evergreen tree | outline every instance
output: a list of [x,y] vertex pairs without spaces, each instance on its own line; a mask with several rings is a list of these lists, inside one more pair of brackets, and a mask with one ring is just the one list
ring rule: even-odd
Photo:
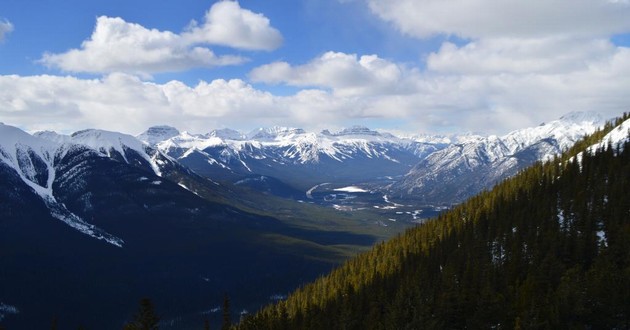
[[153,304],[149,298],[144,298],[140,300],[140,305],[138,310],[134,317],[133,321],[125,325],[124,330],[156,330],[160,328],[158,326],[159,322],[159,317],[155,314]]
[[232,326],[230,303],[229,297],[226,292],[224,295],[223,302],[223,308],[222,313],[223,321],[221,329],[223,330],[227,330],[231,328]]
[[53,318],[51,322],[51,330],[58,330],[58,321],[56,316],[54,317]]

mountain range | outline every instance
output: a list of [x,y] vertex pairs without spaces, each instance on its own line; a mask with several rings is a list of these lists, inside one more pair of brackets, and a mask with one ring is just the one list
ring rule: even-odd
[[630,204],[630,118],[625,114],[546,162],[539,162],[488,190],[478,194],[437,217],[359,255],[327,274],[291,293],[287,299],[277,302],[242,320],[236,329],[628,329],[630,322]]
[[[236,306],[255,310],[274,296],[288,292],[305,281],[312,280],[355,253],[402,231],[411,224],[396,220],[418,218],[421,202],[453,204],[538,160],[549,159],[604,123],[598,115],[573,113],[548,124],[516,131],[501,137],[472,135],[399,137],[358,126],[336,132],[309,133],[301,129],[276,127],[256,130],[246,134],[226,128],[199,135],[182,132],[167,126],[152,127],[138,136],[89,128],[69,135],[47,131],[30,134],[18,128],[0,123],[0,262],[0,321],[14,328],[40,328],[55,318],[65,327],[77,327],[81,321],[94,328],[120,328],[137,298],[160,291],[156,298],[176,329],[210,314],[225,291],[229,291]],[[389,199],[405,200],[403,206]]]
[[221,301],[223,292],[230,292],[233,304],[244,309],[255,309],[275,295],[288,291],[307,279],[314,278],[342,260],[348,254],[366,247],[391,234],[392,227],[367,226],[364,218],[352,219],[333,210],[284,200],[220,184],[198,175],[166,155],[129,135],[99,130],[84,130],[70,135],[42,132],[31,135],[15,127],[0,124],[0,288],[0,322],[11,329],[47,328],[54,319],[62,329],[84,325],[94,329],[121,328],[139,298],[155,292],[174,328],[185,327],[187,323],[220,316],[210,313]]
[[459,202],[532,164],[536,161],[547,159],[565,150],[581,137],[592,133],[604,123],[604,119],[595,113],[570,113],[557,120],[535,127],[518,130],[502,136],[461,135],[457,136],[421,136],[399,137],[389,133],[374,131],[364,127],[356,126],[333,133],[327,130],[317,133],[307,132],[298,128],[275,127],[257,129],[247,134],[230,129],[214,130],[206,134],[192,134],[164,126],[153,127],[137,137],[196,172],[214,180],[235,182],[254,174],[274,178],[293,188],[303,191],[322,183],[333,183],[341,185],[360,185],[380,191],[396,198],[419,200],[424,202],[450,204]]

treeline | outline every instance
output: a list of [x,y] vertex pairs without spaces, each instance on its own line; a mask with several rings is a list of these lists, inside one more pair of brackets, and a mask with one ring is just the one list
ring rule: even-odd
[[628,142],[620,148],[606,147],[592,154],[583,151],[630,117],[626,114],[596,133],[585,138],[561,156],[545,164],[539,163],[431,221],[412,229],[385,243],[378,244],[370,251],[350,260],[329,274],[297,290],[284,301],[269,306],[242,321],[237,329],[451,329],[474,328],[518,329],[559,328],[592,329],[630,329],[630,146]]

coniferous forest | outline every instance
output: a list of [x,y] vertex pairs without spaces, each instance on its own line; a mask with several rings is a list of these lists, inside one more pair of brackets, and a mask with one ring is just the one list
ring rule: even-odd
[[591,153],[583,151],[600,141],[605,134],[629,117],[625,115],[591,136],[585,138],[562,155],[544,164],[539,163],[434,219],[408,231],[389,241],[378,244],[370,251],[350,260],[329,274],[299,289],[288,298],[244,319],[238,329],[560,329],[630,329],[630,146],[628,142],[620,147],[607,146]]

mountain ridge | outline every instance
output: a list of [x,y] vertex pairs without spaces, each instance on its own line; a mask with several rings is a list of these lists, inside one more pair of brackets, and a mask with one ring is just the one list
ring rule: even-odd
[[538,161],[545,161],[566,150],[574,143],[584,136],[592,133],[604,124],[603,118],[597,114],[587,113],[570,113],[557,120],[534,127],[517,130],[502,136],[492,136],[470,139],[462,143],[453,144],[428,156],[417,164],[399,181],[392,184],[389,188],[392,195],[404,198],[415,198],[429,202],[443,202],[450,198],[452,202],[459,202],[505,178],[515,174],[519,170]]

